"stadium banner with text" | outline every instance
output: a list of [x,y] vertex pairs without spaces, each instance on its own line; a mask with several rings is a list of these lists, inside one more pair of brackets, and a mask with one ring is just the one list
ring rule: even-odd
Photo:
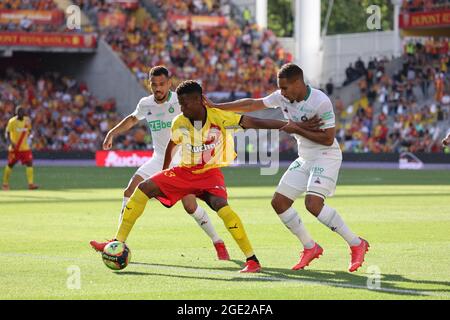
[[14,46],[49,47],[78,48],[95,48],[97,44],[97,36],[94,34],[79,34],[57,33],[46,33],[24,32],[0,32],[0,46]]
[[400,19],[399,24],[400,24],[400,28],[405,29],[420,28],[435,27],[439,27],[450,26],[450,10],[445,10],[443,11],[431,12],[409,13],[404,13],[400,15]]
[[110,13],[99,13],[97,14],[98,22],[99,26],[103,28],[112,27],[121,27],[121,28],[125,27],[127,20],[127,18],[125,14],[120,12],[114,12]]
[[101,150],[96,152],[96,167],[139,167],[149,160],[153,156],[153,151],[105,151]]
[[16,23],[20,23],[21,20],[26,17],[34,23],[39,24],[46,24],[59,25],[63,23],[64,19],[64,12],[60,10],[18,10],[2,9],[0,12],[0,24],[6,24],[10,22]]
[[228,22],[227,18],[223,16],[204,16],[196,15],[192,16],[174,15],[169,15],[169,21],[176,24],[182,28],[187,28],[190,22],[192,29],[201,29],[217,27],[227,26]]

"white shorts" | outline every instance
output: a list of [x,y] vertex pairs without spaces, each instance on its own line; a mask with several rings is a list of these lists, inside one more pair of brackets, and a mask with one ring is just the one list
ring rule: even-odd
[[297,158],[290,166],[281,179],[277,188],[276,192],[285,196],[294,201],[304,193],[312,195],[318,196],[324,199],[334,195],[340,167],[342,162],[342,159],[325,159],[305,160],[301,158]]
[[163,166],[163,162],[159,159],[155,158],[151,158],[150,160],[146,162],[140,167],[138,169],[135,174],[140,176],[145,180],[149,178],[155,174],[161,171]]
[[[155,174],[161,171],[162,171],[164,159],[161,159],[161,157],[152,157],[151,159],[146,162],[140,167],[138,169],[135,174],[141,176],[145,180],[149,178]],[[180,162],[180,156],[179,152],[177,152],[174,157],[169,167],[177,166]]]

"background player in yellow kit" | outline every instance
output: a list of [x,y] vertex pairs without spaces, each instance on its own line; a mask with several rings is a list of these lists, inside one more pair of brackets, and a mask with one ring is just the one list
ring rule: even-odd
[[2,190],[9,190],[9,180],[14,166],[19,161],[26,166],[26,173],[29,189],[33,190],[39,187],[33,183],[34,176],[32,162],[33,164],[33,158],[31,149],[28,141],[31,131],[31,121],[29,117],[25,116],[25,109],[21,106],[16,107],[16,116],[15,116],[9,120],[5,132],[5,137],[9,145],[8,150],[8,163],[4,170]]

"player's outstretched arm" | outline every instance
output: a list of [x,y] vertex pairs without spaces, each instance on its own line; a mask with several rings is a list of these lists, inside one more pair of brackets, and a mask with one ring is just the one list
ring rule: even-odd
[[310,130],[304,128],[304,123],[298,122],[289,121],[281,130],[282,130],[288,133],[292,133],[300,135],[312,141],[326,146],[331,146],[334,142],[335,136],[336,130],[335,132],[335,127],[326,129]]
[[114,137],[123,133],[129,130],[139,122],[139,121],[136,116],[131,115],[129,115],[125,118],[118,124],[108,132],[104,140],[103,145],[103,150],[107,150],[111,149]]
[[[299,127],[306,131],[315,132],[322,132],[326,131],[319,128],[324,124],[320,118],[316,116],[306,121],[297,123],[292,123],[284,121],[268,119],[263,119],[247,116],[242,116],[240,124],[244,129],[251,129],[249,128],[258,129],[282,129],[286,127],[289,130],[293,131],[288,133],[295,133],[300,134],[301,131],[297,130],[297,127]],[[289,125],[289,127],[286,126]]]
[[209,107],[228,111],[237,112],[249,112],[261,110],[268,108],[264,104],[262,99],[251,99],[249,98],[237,100],[232,102],[224,103],[215,103],[205,96],[203,96],[203,100],[205,104]]
[[246,116],[245,115],[241,117],[240,123],[239,123],[242,128],[247,129],[280,129],[287,125],[287,122],[279,120],[266,119],[262,119],[248,116]]
[[174,153],[176,152],[177,144],[176,144],[171,140],[170,140],[166,148],[164,160],[163,169],[164,170],[168,169],[173,158]]

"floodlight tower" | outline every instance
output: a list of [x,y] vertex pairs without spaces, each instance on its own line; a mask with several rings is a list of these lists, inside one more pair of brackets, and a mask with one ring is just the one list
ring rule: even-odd
[[323,62],[323,52],[321,44],[321,0],[295,0],[294,18],[295,20],[294,30],[295,44],[295,58],[296,62],[304,71],[307,81],[316,86],[320,84],[321,73]]
[[403,0],[391,0],[391,2],[394,7],[394,27],[393,25],[394,30],[393,37],[394,37],[393,41],[394,51],[394,56],[398,58],[401,54],[401,42],[400,37],[399,22],[400,10]]
[[268,0],[257,0],[256,3],[256,22],[260,27],[265,29],[267,28],[268,20]]

